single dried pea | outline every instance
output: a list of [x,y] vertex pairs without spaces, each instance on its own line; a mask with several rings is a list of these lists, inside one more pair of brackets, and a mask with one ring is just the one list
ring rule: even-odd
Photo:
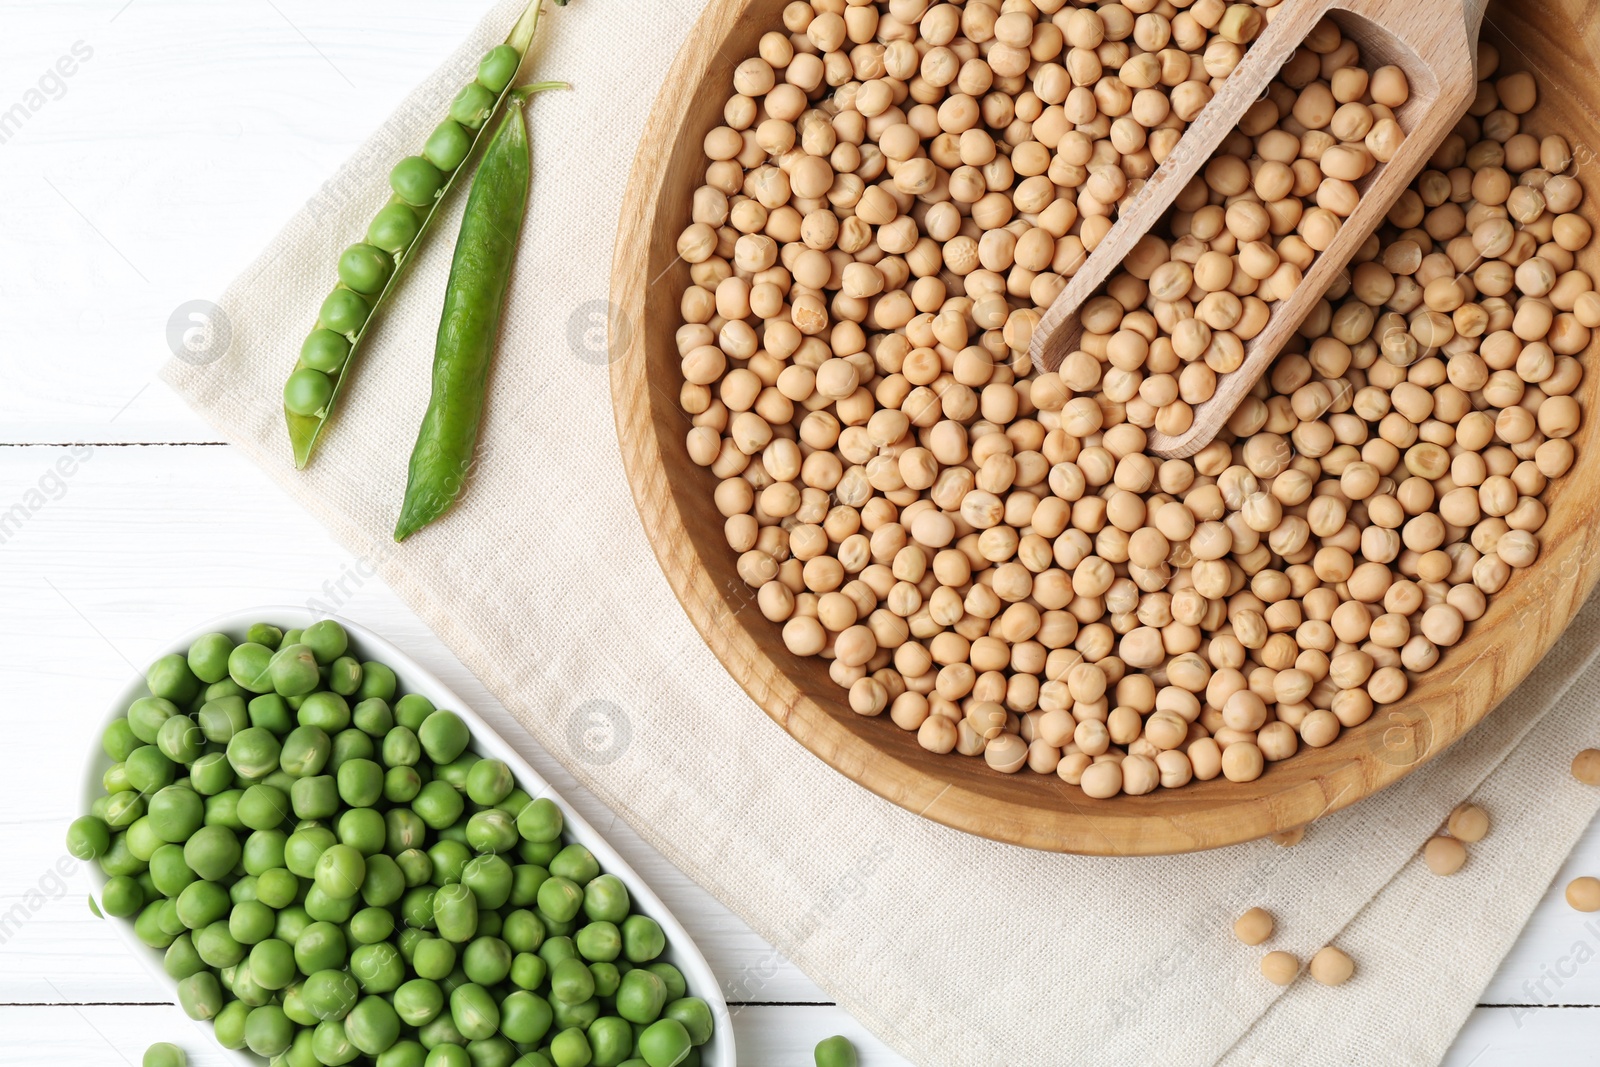
[[1437,836],[1427,842],[1423,851],[1424,861],[1432,872],[1439,875],[1449,875],[1455,873],[1465,864],[1467,857],[1465,846],[1457,838]]
[[1354,969],[1354,963],[1348,955],[1333,946],[1325,946],[1316,953],[1310,962],[1308,969],[1312,978],[1321,984],[1329,986],[1340,985],[1352,976]]
[[1299,971],[1299,961],[1290,953],[1281,950],[1270,952],[1262,958],[1260,966],[1262,975],[1277,986],[1287,986],[1294,980]]
[[1567,902],[1576,910],[1584,912],[1592,912],[1600,910],[1600,878],[1589,876],[1583,876],[1572,880],[1566,887],[1565,894]]
[[1452,836],[1464,842],[1474,843],[1483,839],[1490,829],[1489,815],[1480,807],[1469,803],[1463,803],[1454,810],[1449,817],[1447,827]]
[[1241,915],[1234,923],[1233,930],[1236,937],[1245,945],[1253,946],[1261,944],[1271,936],[1275,927],[1273,918],[1264,908],[1252,907]]
[[1572,762],[1571,769],[1573,776],[1583,783],[1589,785],[1600,785],[1600,749],[1589,748],[1581,751],[1575,756]]

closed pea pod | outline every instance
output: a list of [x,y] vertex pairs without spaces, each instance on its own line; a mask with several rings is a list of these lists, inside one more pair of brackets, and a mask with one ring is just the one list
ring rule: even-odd
[[472,467],[495,340],[525,212],[532,171],[523,104],[530,93],[563,83],[545,83],[517,91],[505,116],[491,140],[472,185],[448,281],[435,354],[432,392],[410,461],[407,485],[394,537],[399,542],[440,516],[455,502]]

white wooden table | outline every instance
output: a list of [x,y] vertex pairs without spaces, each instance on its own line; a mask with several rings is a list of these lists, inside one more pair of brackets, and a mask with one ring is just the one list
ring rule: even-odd
[[[685,922],[734,997],[742,1064],[809,1065],[811,1045],[831,1032],[852,1036],[870,1067],[901,1063],[733,914],[673,868],[522,736],[507,714],[397,598],[154,379],[168,353],[169,318],[188,301],[213,298],[413,84],[441,60],[480,15],[479,5],[400,0],[243,0],[227,4],[162,0],[3,0],[0,4],[0,679],[0,1066],[135,1064],[150,1041],[179,1040],[201,1067],[222,1063],[86,908],[87,877],[62,848],[62,829],[76,811],[76,770],[107,699],[170,635],[223,610],[250,604],[302,603],[343,582],[343,611],[389,636],[474,704],[607,834]],[[1591,1056],[1600,1003],[1600,920],[1588,925],[1560,899],[1567,878],[1600,870],[1600,831],[1590,832],[1489,988],[1446,1062],[1462,1067],[1575,1062]]]

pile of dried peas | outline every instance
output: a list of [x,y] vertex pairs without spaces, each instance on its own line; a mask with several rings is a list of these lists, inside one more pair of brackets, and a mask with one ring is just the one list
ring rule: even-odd
[[[1039,315],[1110,227],[1110,215],[1182,130],[1179,96],[1209,93],[1213,54],[1237,57],[1263,12],[1240,4],[1102,3],[793,2],[754,56],[740,65],[679,250],[691,266],[678,334],[690,457],[721,479],[714,495],[742,576],[794,655],[822,655],[858,713],[889,716],[929,750],[983,757],[995,770],[1053,772],[1097,798],[1218,777],[1247,782],[1303,745],[1320,748],[1406,693],[1409,671],[1426,670],[1537,550],[1545,484],[1571,467],[1580,353],[1600,320],[1600,295],[1572,260],[1590,239],[1566,141],[1519,130],[1536,97],[1531,75],[1500,73],[1497,52],[1481,47],[1479,99],[1242,407],[1224,437],[1188,461],[1145,456],[1146,429],[1176,427],[1219,345],[1190,346],[1184,321],[1278,295],[1347,212],[1355,182],[1398,142],[1390,111],[1406,94],[1397,70],[1367,71],[1331,22],[1320,27],[1167,221],[1161,255],[1149,243],[1106,292],[1119,305],[1056,373],[1035,374],[1025,352]],[[1122,151],[1140,118],[1122,77],[1165,31],[1173,45],[1156,52],[1161,70],[1190,65],[1140,150]],[[1222,287],[1165,278],[1159,293],[1139,272],[1193,252],[1202,233]],[[1180,30],[1218,29],[1198,58],[1178,43]]]

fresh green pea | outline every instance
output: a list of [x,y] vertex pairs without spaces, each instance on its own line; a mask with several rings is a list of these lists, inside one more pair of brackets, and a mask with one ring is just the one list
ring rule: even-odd
[[119,763],[125,760],[132,751],[139,746],[141,739],[137,737],[128,718],[124,716],[111,722],[102,733],[101,740],[102,748],[112,760]]
[[235,906],[248,902],[254,902],[258,900],[256,889],[257,881],[256,877],[248,874],[235,880],[227,890],[230,899]]
[[327,375],[337,374],[347,360],[351,345],[347,337],[328,329],[316,329],[311,332],[303,343],[300,354],[300,360],[306,367]]
[[249,964],[248,957],[233,969],[231,978],[228,984],[228,990],[238,999],[253,1008],[273,1003],[275,995],[273,991],[267,990],[254,980]]
[[344,730],[350,725],[351,718],[349,705],[343,697],[338,694],[326,691],[321,691],[309,694],[298,709],[297,720],[303,726],[314,726],[322,729],[331,735]]
[[537,906],[542,915],[559,922],[570,922],[578,913],[584,898],[583,890],[575,883],[568,879],[553,875],[540,886],[537,896]]
[[507,44],[500,44],[489,50],[480,61],[477,73],[477,83],[497,95],[510,84],[522,62],[522,54],[515,48]]
[[516,1048],[503,1036],[497,1035],[491,1037],[470,1042],[466,1048],[472,1067],[510,1067],[517,1056]]
[[[273,909],[258,900],[236,904],[227,918],[229,935],[242,945],[254,946],[270,939],[276,924],[276,915]],[[283,941],[275,942],[288,947]]]
[[[320,417],[332,399],[334,391],[333,381],[327,374],[307,366],[295,371],[285,380],[283,399],[285,408],[294,414],[306,417]],[[349,302],[342,299],[335,303],[335,298],[350,290],[335,290],[324,305],[323,321],[330,321],[330,306],[342,317],[332,321],[343,321],[344,314],[349,314],[352,319],[356,317],[352,311],[348,311]],[[253,685],[245,685],[253,691],[262,691]],[[255,685],[261,684],[262,676],[257,675]],[[348,332],[360,329],[358,324]]]
[[180,1006],[191,1019],[206,1020],[213,1019],[222,1008],[222,992],[216,976],[208,970],[190,975],[177,983],[177,990]]
[[284,739],[279,759],[283,769],[292,776],[303,779],[307,777],[319,775],[326,767],[332,752],[332,740],[327,731],[316,725],[295,726]]
[[587,882],[584,888],[584,913],[590,920],[622,923],[631,910],[631,899],[625,884],[613,874],[601,874]]
[[350,245],[339,257],[337,269],[340,281],[351,289],[364,294],[376,294],[382,290],[393,271],[394,265],[393,257],[382,249],[366,243]]
[[399,1038],[401,1022],[393,1007],[382,997],[369,995],[359,1001],[345,1019],[345,1031],[350,1040],[361,1052],[374,1056],[389,1048]]
[[396,199],[378,211],[369,225],[366,236],[369,243],[395,256],[399,256],[409,248],[420,232],[421,224],[416,211],[410,205]]
[[354,808],[369,808],[381,798],[384,780],[383,769],[370,759],[351,759],[340,766],[337,774],[338,792],[344,802]]
[[131,791],[123,791],[110,796],[103,808],[101,818],[111,830],[125,829],[144,817],[147,807],[144,797],[139,793]]
[[406,889],[405,878],[397,862],[386,854],[377,853],[366,857],[366,872],[361,891],[362,900],[370,907],[386,909],[401,899]]
[[445,173],[453,171],[461,165],[471,149],[472,137],[465,128],[451,119],[445,119],[432,133],[427,140],[422,151],[422,156]]
[[163,754],[175,763],[184,764],[192,762],[203,750],[205,739],[203,732],[192,718],[181,714],[167,719],[158,731],[157,746]]
[[383,851],[386,841],[386,829],[384,817],[376,808],[350,808],[340,814],[337,821],[336,832],[340,842],[354,848],[366,857],[375,855]]
[[246,949],[230,932],[230,922],[219,920],[193,933],[192,938],[197,953],[208,966],[220,969],[237,966],[245,957]]
[[408,888],[412,888],[424,885],[430,882],[432,875],[432,863],[426,853],[420,849],[415,847],[406,849],[395,855],[395,861],[402,871]]
[[355,977],[346,971],[327,968],[313,971],[305,980],[302,987],[302,999],[307,1009],[320,1020],[332,1020],[343,1019],[359,999],[360,991]]
[[173,653],[161,657],[154,661],[146,672],[146,684],[154,696],[172,701],[176,704],[186,704],[199,694],[201,686],[200,681],[191,670],[184,655]]
[[191,930],[197,930],[227,916],[233,906],[227,890],[214,882],[197,880],[184,887],[175,899],[177,915],[183,926]]
[[127,847],[133,856],[148,863],[156,851],[165,843],[156,831],[149,817],[145,816],[134,822],[128,829],[126,836]]
[[585,962],[580,959],[574,958],[560,961],[551,971],[550,982],[553,998],[567,1004],[580,1004],[592,998],[595,992],[594,979]]
[[519,787],[513,786],[512,790],[500,801],[493,805],[515,818],[532,801],[532,797],[524,790]]
[[242,849],[235,834],[225,826],[209,825],[197,829],[183,845],[183,861],[202,879],[213,882],[230,874],[241,858]]
[[116,918],[128,918],[137,914],[144,903],[144,894],[136,880],[125,876],[115,876],[108,879],[101,892],[100,903],[105,913]]
[[396,164],[390,174],[390,186],[401,200],[415,207],[429,206],[438,195],[444,183],[445,176],[438,167],[421,156],[409,156]]
[[[133,790],[132,785],[128,782],[125,763],[117,762],[108,767],[102,776],[102,786],[107,794]],[[94,807],[108,798],[100,796],[91,806],[91,814],[98,814]]]
[[644,964],[656,958],[665,948],[665,936],[659,924],[653,919],[647,916],[636,914],[628,917],[622,925],[624,953],[628,961],[635,964]]
[[69,854],[80,860],[89,860],[96,859],[108,852],[112,843],[110,829],[103,819],[90,815],[75,819],[69,826],[66,838],[66,844]]
[[620,931],[616,925],[608,921],[592,922],[578,930],[574,939],[580,954],[585,960],[601,962],[612,962],[622,953],[622,939]]
[[274,650],[280,646],[283,636],[283,630],[274,624],[263,622],[258,622],[251,625],[246,632],[246,641],[259,644]]
[[644,969],[656,974],[666,985],[669,1001],[683,998],[687,993],[687,983],[681,972],[671,963],[658,959],[646,965]]
[[244,699],[237,696],[228,696],[204,702],[196,717],[205,740],[225,745],[237,733],[249,727],[250,719]]
[[667,1001],[667,990],[665,984],[658,976],[641,968],[635,968],[623,975],[616,995],[617,1013],[630,1022],[649,1024],[659,1017]]
[[398,949],[389,941],[358,946],[351,954],[349,967],[364,991],[368,993],[390,993],[402,983],[406,976],[406,964]]
[[324,850],[318,858],[313,873],[315,884],[325,895],[341,900],[353,897],[358,893],[365,876],[365,858],[359,851],[347,844],[337,843]]
[[[301,904],[293,904],[279,909],[274,934],[277,938],[298,948],[300,938],[315,922]],[[301,966],[302,973],[311,973]]]
[[303,630],[302,642],[311,648],[320,664],[327,665],[346,653],[348,646],[348,633],[340,623],[333,619],[320,619]]
[[[352,337],[363,328],[371,312],[371,307],[363,297],[350,289],[340,287],[331,291],[319,308],[319,321],[323,327],[344,335]],[[333,384],[326,375],[308,368],[302,368],[290,376],[290,381],[303,374],[321,374],[330,398]],[[325,400],[308,414],[313,414],[327,404]],[[286,402],[290,390],[286,384]]]
[[474,82],[467,85],[458,93],[449,108],[449,117],[469,129],[478,130],[487,120],[495,105],[497,94],[480,84]]
[[247,1018],[245,1026],[246,1045],[253,1053],[271,1058],[278,1055],[288,1049],[294,1038],[294,1026],[278,1005],[267,1004],[254,1009]]
[[277,939],[267,938],[256,943],[250,952],[249,958],[252,976],[257,983],[268,990],[281,990],[292,982],[297,974],[293,951],[289,945]]
[[513,818],[499,809],[489,808],[472,814],[467,825],[467,842],[478,851],[488,853],[508,852],[515,847],[518,840],[517,830]]
[[304,999],[303,978],[297,975],[297,979],[278,993],[278,1001],[288,1018],[302,1028],[314,1027],[319,1021],[307,1006]]
[[449,996],[451,1018],[458,1031],[469,1040],[477,1040],[490,1037],[498,1031],[500,1024],[500,1014],[498,1004],[483,986],[468,982],[455,989]]
[[420,884],[409,889],[401,900],[401,915],[408,926],[425,929],[433,929],[435,925],[433,907],[435,890],[429,886]]
[[[321,677],[314,653],[308,646],[302,643],[281,646],[272,656],[269,662],[269,671],[273,691],[284,697],[304,696],[315,691],[321,683]],[[332,331],[318,331],[330,335]]]
[[295,725],[291,708],[283,697],[275,693],[265,693],[249,699],[248,706],[250,725],[268,730],[278,736],[287,735]]
[[584,1032],[576,1027],[572,1027],[559,1032],[552,1041],[550,1047],[550,1057],[556,1067],[587,1067],[592,1061],[592,1049]]
[[186,1067],[187,1061],[186,1054],[178,1046],[164,1042],[159,1042],[151,1045],[146,1049],[142,1059],[142,1067]]
[[693,1046],[687,1031],[677,1019],[664,1018],[650,1024],[638,1037],[637,1042],[640,1055],[650,1067],[676,1067],[688,1057]]
[[[394,727],[393,713],[388,703],[380,698],[367,698],[358,701],[352,709],[352,724],[362,732],[376,739],[385,739]],[[360,663],[349,657],[342,657],[329,668],[331,676],[341,663],[353,663],[355,670],[360,670]]]
[[299,879],[286,869],[280,867],[267,870],[258,876],[257,890],[259,901],[267,907],[275,909],[286,907],[294,901],[299,891]]
[[633,1029],[628,1022],[615,1016],[608,1016],[597,1019],[586,1033],[592,1049],[594,1067],[616,1067],[627,1058],[634,1045]]
[[553,1067],[551,1061],[540,1052],[527,1052],[513,1062],[512,1067]]
[[195,792],[204,797],[213,796],[234,786],[236,779],[232,766],[228,763],[224,752],[210,752],[199,757],[190,767],[190,782]]
[[221,1046],[233,1051],[245,1048],[244,1028],[250,1008],[238,1000],[230,1000],[213,1020],[213,1035]]
[[335,778],[330,775],[317,775],[298,779],[291,789],[291,800],[294,813],[299,819],[325,819],[333,816],[338,809],[338,792]]
[[175,940],[176,934],[167,934],[160,928],[160,917],[165,900],[156,900],[146,905],[137,915],[134,925],[134,931],[137,938],[148,947],[164,950]]
[[664,1018],[675,1019],[684,1026],[690,1037],[691,1043],[697,1046],[705,1044],[711,1038],[714,1028],[714,1022],[710,1006],[700,997],[681,997],[666,1004],[662,1012]]
[[498,855],[484,854],[472,858],[462,869],[460,880],[477,895],[480,910],[497,910],[505,905],[510,896],[513,877],[511,866]]
[[206,798],[206,824],[237,832],[244,829],[243,824],[237,820],[237,804],[243,793],[242,789],[232,788]]
[[539,956],[552,968],[564,960],[578,958],[578,953],[572,938],[564,935],[554,935],[547,938],[538,951]]
[[417,732],[422,748],[435,764],[446,764],[455,760],[466,748],[471,739],[469,730],[464,721],[454,712],[440,709],[430,713]]
[[575,843],[565,847],[552,860],[548,867],[551,875],[567,878],[584,887],[600,873],[599,865],[590,851],[583,845]]
[[442,830],[455,824],[464,810],[464,802],[460,794],[447,783],[436,780],[424,784],[411,804],[412,810],[433,830]]
[[[247,642],[236,646],[229,654],[228,665],[230,678],[243,689],[252,693],[266,693],[272,690],[269,671],[274,649],[255,642]],[[287,402],[292,391],[303,403],[312,400],[317,389],[316,380],[320,379],[331,395],[331,385],[326,376],[314,371],[306,371],[307,378],[292,376],[285,389]]]
[[153,854],[149,862],[152,881],[156,888],[163,896],[175,897],[190,884],[197,880],[197,876],[184,859],[183,847],[174,843],[161,845]]
[[242,850],[242,863],[247,873],[259,876],[273,869],[284,867],[288,835],[280,829],[274,828],[253,831],[245,841]]
[[478,914],[476,899],[471,890],[457,882],[440,887],[435,893],[433,900],[433,914],[440,936],[449,941],[463,943],[471,939],[477,930]]
[[385,772],[383,782],[383,798],[391,803],[406,804],[413,800],[421,790],[422,780],[415,768],[408,766],[393,766]]
[[339,838],[334,837],[332,829],[312,823],[297,826],[283,846],[283,865],[302,878],[317,878],[317,861],[328,848],[339,843]]
[[497,936],[478,936],[468,944],[462,956],[462,967],[468,978],[475,983],[488,987],[496,986],[508,977],[512,960],[512,953],[508,945]]
[[814,1060],[816,1067],[857,1067],[858,1059],[856,1049],[848,1039],[842,1036],[835,1035],[824,1039],[814,1047]]
[[327,1020],[320,1023],[311,1032],[310,1050],[313,1063],[335,1067],[353,1062],[362,1054],[350,1039],[342,1020]]
[[467,779],[472,769],[482,758],[471,752],[463,752],[459,757],[449,763],[436,763],[433,767],[433,778],[449,783],[458,792],[465,796]]
[[319,971],[336,969],[343,966],[347,958],[347,942],[343,930],[331,922],[317,921],[303,927],[293,945],[297,967],[301,972],[309,975]]
[[542,944],[546,935],[543,923],[534,913],[525,909],[517,909],[504,916],[501,936],[516,953],[535,952]]
[[290,798],[279,789],[271,785],[255,784],[246,789],[239,802],[238,811],[241,822],[252,830],[264,831],[278,828],[290,817],[291,809]]
[[351,918],[349,928],[349,938],[358,945],[370,945],[386,941],[394,934],[394,917],[387,909],[380,907],[367,907],[356,912]]
[[[129,706],[126,721],[132,734],[142,743],[148,745],[155,744],[161,726],[168,719],[181,713],[178,707],[171,701],[158,697],[144,697],[136,700]],[[126,760],[132,754],[130,749],[122,758]]]
[[204,801],[194,790],[173,785],[159,790],[149,799],[147,814],[152,829],[161,841],[169,843],[185,842],[200,829],[204,820]]
[[[472,1067],[470,1056],[463,1045],[449,1044],[436,1044],[429,1052],[425,1063],[426,1067]],[[444,1020],[442,1018],[433,1022],[429,1027],[437,1027]]]
[[417,1041],[403,1038],[377,1057],[376,1067],[426,1067],[427,1049]]
[[535,843],[556,842],[564,829],[564,820],[560,808],[548,798],[540,798],[535,800],[519,813],[516,820],[518,831],[525,841]]
[[227,745],[227,758],[235,771],[242,779],[251,780],[260,778],[277,768],[280,752],[280,742],[268,731],[258,727],[250,727],[234,735]]
[[452,943],[441,938],[429,936],[417,943],[412,962],[413,969],[421,977],[436,981],[446,978],[455,968],[457,956],[455,947]]
[[175,980],[180,980],[205,970],[207,966],[195,948],[191,934],[187,932],[179,935],[166,950],[163,960],[163,967],[166,973]]
[[502,929],[502,917],[498,911],[480,911],[478,928],[477,933],[479,937],[499,937]]
[[414,733],[419,730],[422,724],[436,708],[430,699],[421,694],[407,694],[392,702],[397,725],[405,727]]
[[228,676],[208,685],[201,695],[201,703],[230,696],[247,697],[249,692]]
[[444,839],[435,842],[428,850],[428,855],[433,867],[433,881],[437,886],[461,881],[466,866],[473,857],[473,852],[462,843],[448,839]]
[[409,1026],[419,1027],[430,1022],[439,1015],[444,1003],[443,993],[436,982],[425,978],[415,978],[404,983],[394,992],[393,1003],[400,1020]]
[[379,661],[363,661],[362,666],[362,684],[356,695],[362,700],[375,698],[383,700],[392,704],[398,687],[397,679],[392,669]]
[[510,768],[505,762],[497,759],[485,758],[474,764],[468,774],[466,792],[469,798],[475,803],[486,806],[496,805],[508,795],[516,785]]
[[513,959],[509,977],[513,985],[525,990],[536,990],[542,987],[548,974],[548,964],[540,957],[532,952],[519,952]]
[[[515,908],[525,908],[536,904],[538,889],[549,876],[548,869],[535,864],[524,863],[513,866],[513,877],[509,903]],[[595,915],[590,918],[608,918],[604,915]],[[589,888],[585,887],[586,902]]]

